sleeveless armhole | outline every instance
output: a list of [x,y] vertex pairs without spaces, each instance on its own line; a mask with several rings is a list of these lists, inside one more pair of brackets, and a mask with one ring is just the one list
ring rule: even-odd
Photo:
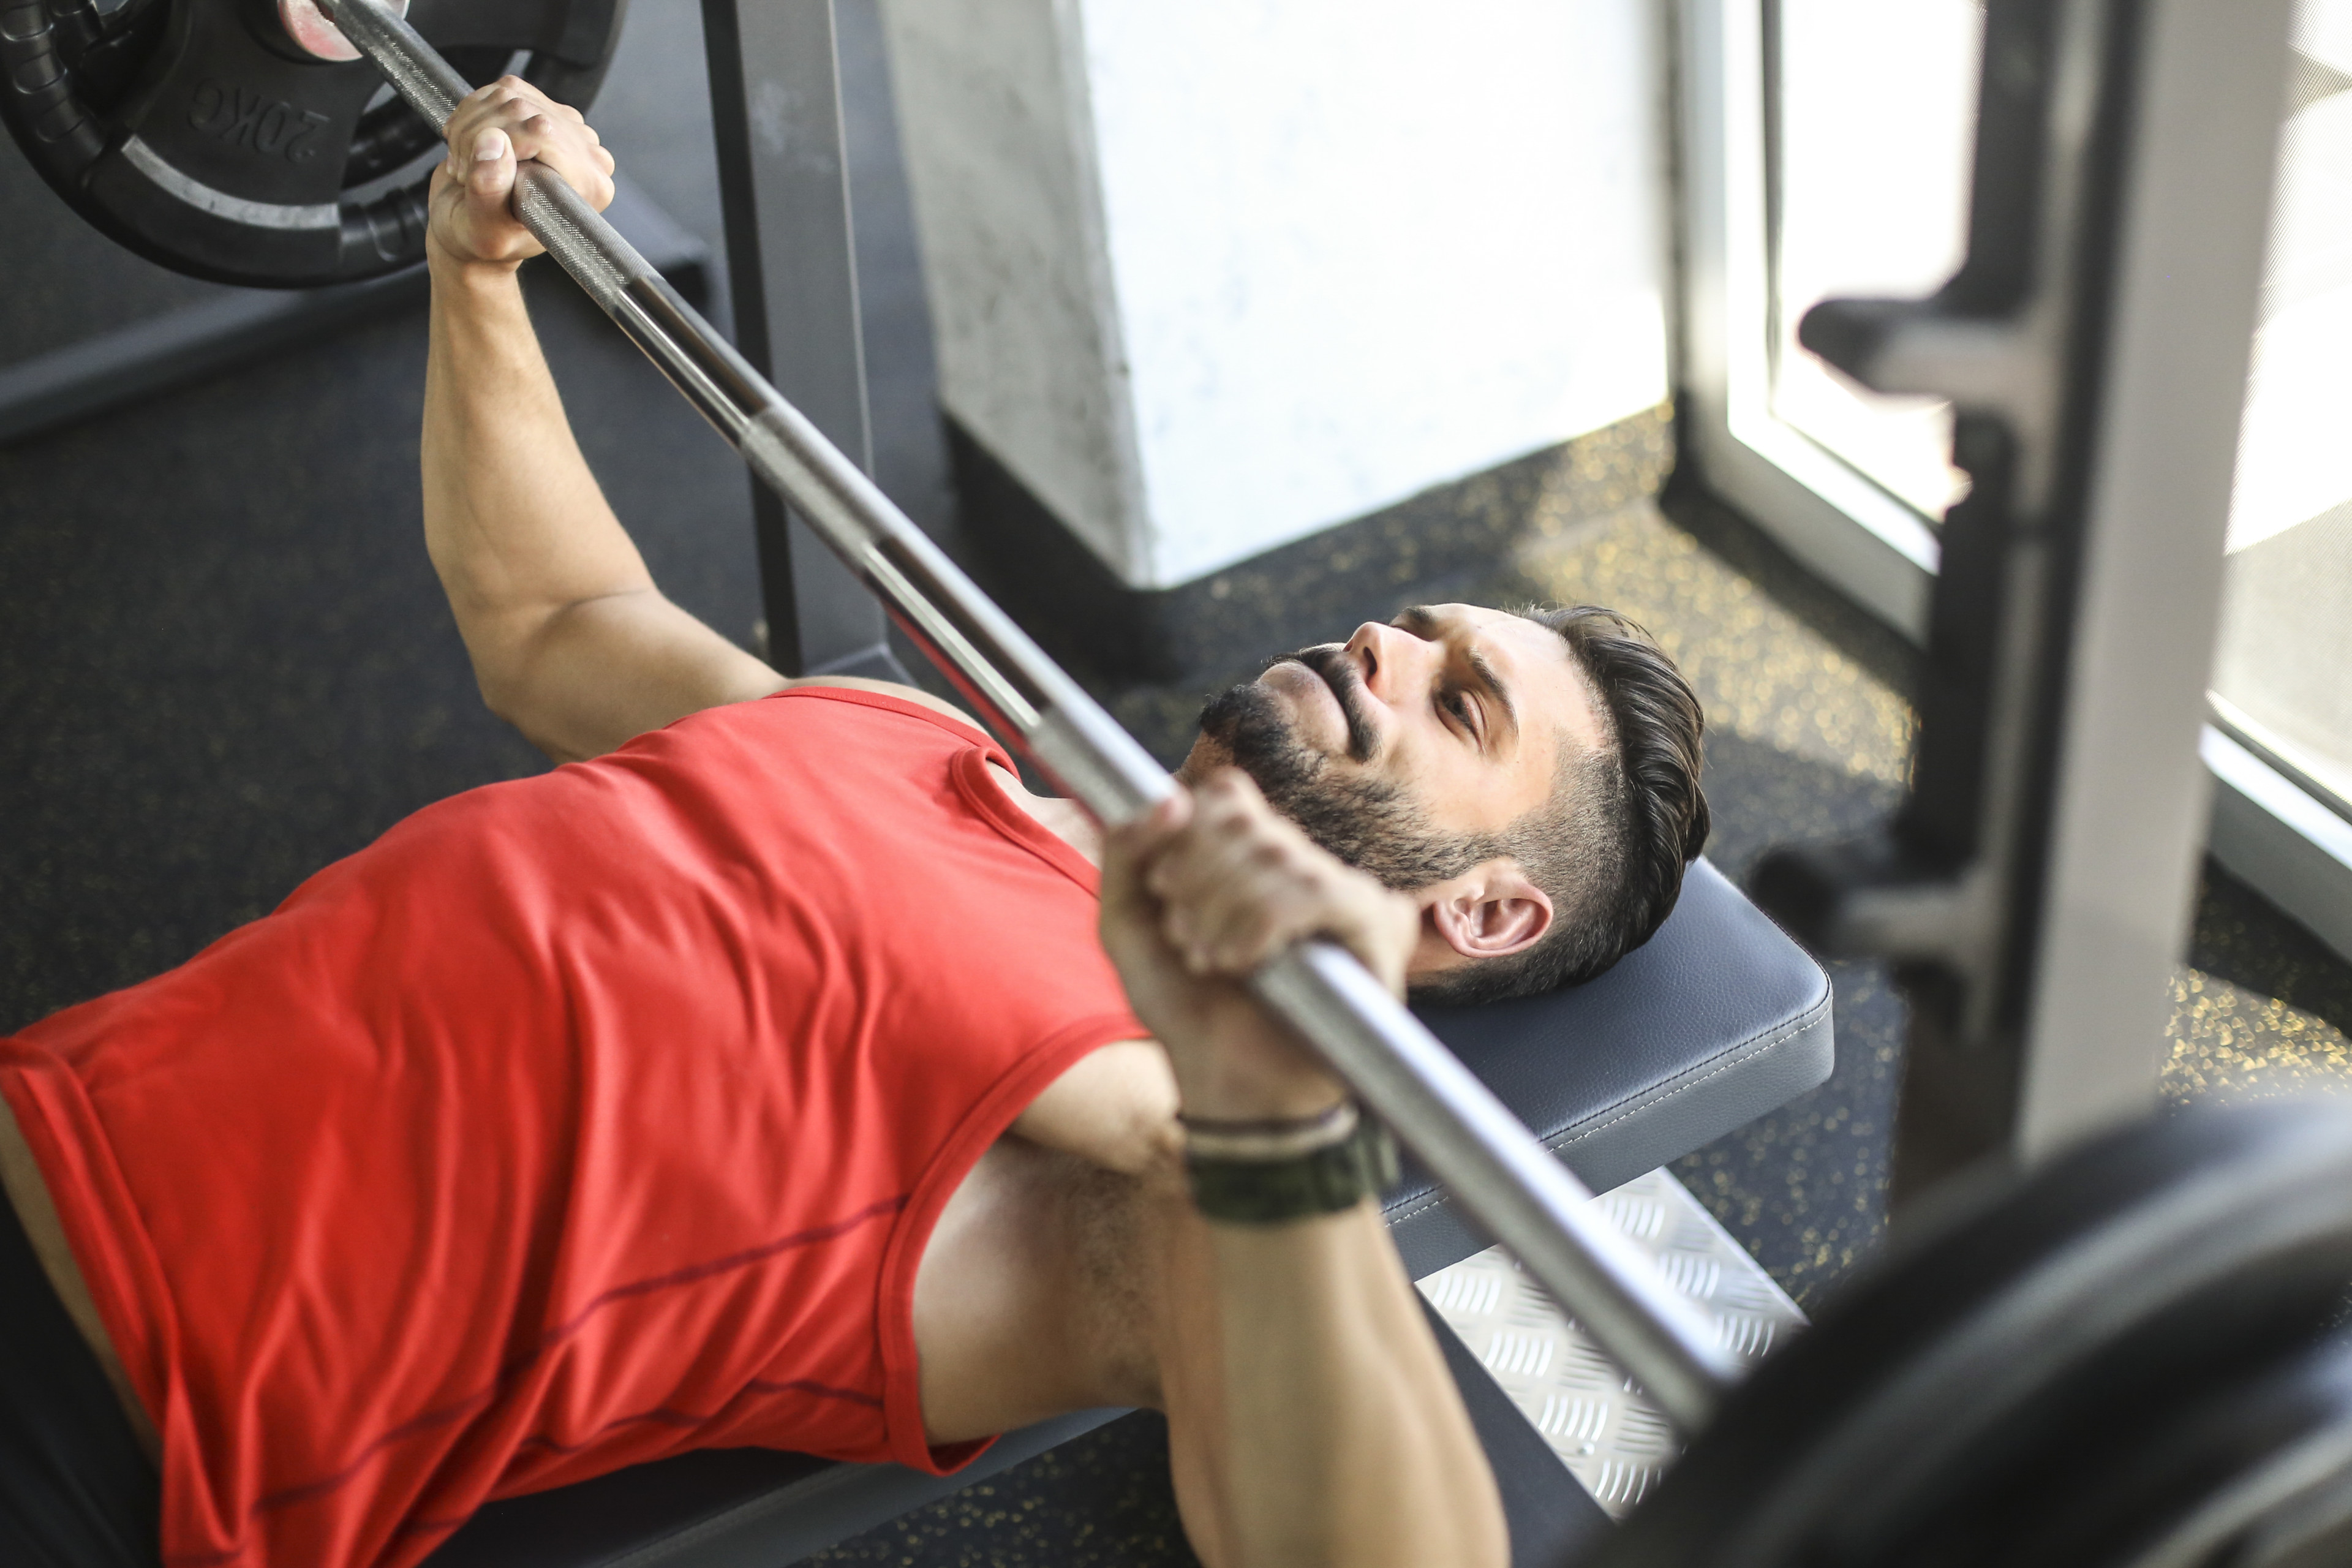
[[[926,1438],[920,1398],[919,1359],[911,1317],[915,1280],[925,1249],[945,1205],[979,1159],[1051,1083],[1087,1055],[1109,1044],[1150,1037],[1125,1008],[1082,1016],[1055,1031],[1006,1071],[970,1110],[919,1176],[883,1258],[877,1308],[885,1375],[886,1416],[893,1458],[920,1472],[944,1476],[968,1464],[995,1442],[993,1436],[933,1447]],[[1006,752],[974,725],[959,724],[932,710],[879,694],[835,689],[795,689],[858,700],[919,716],[978,743],[950,760],[950,777],[966,804],[1004,838],[1032,854],[1067,879],[1091,900],[1099,895],[1098,871],[1076,849],[1019,807],[987,772],[991,762],[1014,772]]]
[[970,1463],[996,1441],[992,1436],[933,1447],[927,1440],[920,1398],[919,1359],[911,1317],[915,1279],[929,1240],[946,1203],[980,1158],[1050,1083],[1090,1052],[1118,1041],[1145,1037],[1133,1016],[1108,1013],[1067,1025],[1004,1074],[971,1109],[926,1167],[887,1248],[880,1275],[877,1310],[885,1378],[885,1411],[892,1456],[898,1462],[923,1473],[944,1476]]

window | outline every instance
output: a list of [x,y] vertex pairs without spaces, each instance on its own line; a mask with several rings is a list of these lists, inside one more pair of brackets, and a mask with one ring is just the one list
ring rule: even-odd
[[2296,28],[2271,243],[2231,519],[2223,623],[2214,674],[2214,708],[2221,726],[2341,815],[2352,816],[2352,0],[2305,0]]
[[1769,412],[1927,521],[1938,520],[1965,489],[1966,478],[1948,464],[1952,425],[1948,405],[1937,400],[1885,397],[1863,391],[1828,370],[1795,343],[1796,326],[1811,305],[1828,296],[1916,298],[1931,293],[1957,270],[1964,257],[1981,13],[1973,0],[1783,0],[1767,12],[1777,171],[1771,192],[1773,270]]
[[[1829,295],[1924,296],[1955,270],[1963,252],[1982,15],[1978,0],[1679,0],[1685,447],[1709,484],[1834,586],[1915,637],[1923,637],[1940,518],[1967,483],[1947,462],[1950,413],[1939,401],[1881,397],[1848,384],[1796,346],[1795,328],[1811,304]],[[2219,782],[2211,851],[2348,955],[2352,955],[2352,0],[2300,0],[2272,243],[2231,510],[2225,599],[2205,757]]]

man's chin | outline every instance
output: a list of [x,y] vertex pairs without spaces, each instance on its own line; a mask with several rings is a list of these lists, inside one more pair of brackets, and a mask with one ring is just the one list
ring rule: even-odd
[[1174,776],[1188,786],[1196,786],[1219,768],[1234,764],[1231,747],[1214,737],[1203,733],[1197,736],[1191,749],[1174,771]]
[[1271,708],[1282,714],[1283,724],[1294,743],[1330,758],[1345,754],[1350,746],[1351,730],[1349,709],[1326,675],[1303,659],[1294,658],[1276,662],[1254,683]]

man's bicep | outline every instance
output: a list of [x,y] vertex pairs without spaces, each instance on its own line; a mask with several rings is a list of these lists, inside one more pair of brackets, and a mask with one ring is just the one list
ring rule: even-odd
[[486,679],[482,690],[487,703],[555,761],[563,762],[601,755],[636,736],[705,709],[768,695],[787,684],[772,668],[648,586],[585,599],[490,631],[512,645],[493,659],[476,658],[477,669],[495,668],[507,672],[495,687]]

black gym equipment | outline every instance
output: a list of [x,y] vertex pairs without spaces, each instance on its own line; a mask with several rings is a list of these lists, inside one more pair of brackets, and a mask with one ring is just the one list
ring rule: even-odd
[[[295,46],[268,0],[8,0],[0,6],[0,114],[37,172],[82,216],[121,244],[169,268],[223,283],[292,288],[366,279],[412,265],[423,258],[425,190],[440,152],[439,132],[383,88],[381,75],[366,61],[324,62]],[[482,80],[512,71],[572,105],[586,106],[600,85],[624,16],[625,0],[415,0],[408,19],[462,70]]]
[[2166,984],[2182,949],[2207,795],[2197,744],[2219,612],[2221,552],[2282,100],[2285,7],[2166,0],[1988,0],[1967,261],[1929,300],[1825,300],[1801,322],[1803,346],[1868,388],[1949,398],[1956,415],[1952,458],[1972,484],[1941,525],[1911,792],[1886,831],[1863,841],[1780,851],[1758,867],[1757,897],[1817,952],[1892,959],[1912,1013],[1891,1194],[1897,1206],[1976,1160],[2013,1152],[2035,1158],[2090,1129],[2144,1110],[2155,1094]]
[[2352,1120],[2341,1106],[2290,1102],[2183,1116],[2129,1128],[2052,1162],[2028,1180],[1941,1194],[1927,1219],[1834,1300],[1811,1330],[1759,1369],[1596,1563],[1702,1568],[1841,1568],[1847,1564],[2078,1568],[2274,1563],[2252,1546],[2289,1510],[2336,1509],[2327,1528],[2338,1552],[2352,1552],[2344,1526],[2352,1489],[2352,1342],[2343,1335],[2352,1277]]
[[[836,19],[831,0],[702,0],[701,11],[724,220],[736,349],[841,451],[871,473],[872,446],[851,195],[851,153],[844,112]],[[909,679],[888,644],[887,616],[804,521],[792,518],[782,497],[756,480],[751,485],[764,616],[763,658],[786,675],[847,674],[903,681]],[[788,135],[759,134],[754,114],[772,116],[778,104],[790,105]]]

